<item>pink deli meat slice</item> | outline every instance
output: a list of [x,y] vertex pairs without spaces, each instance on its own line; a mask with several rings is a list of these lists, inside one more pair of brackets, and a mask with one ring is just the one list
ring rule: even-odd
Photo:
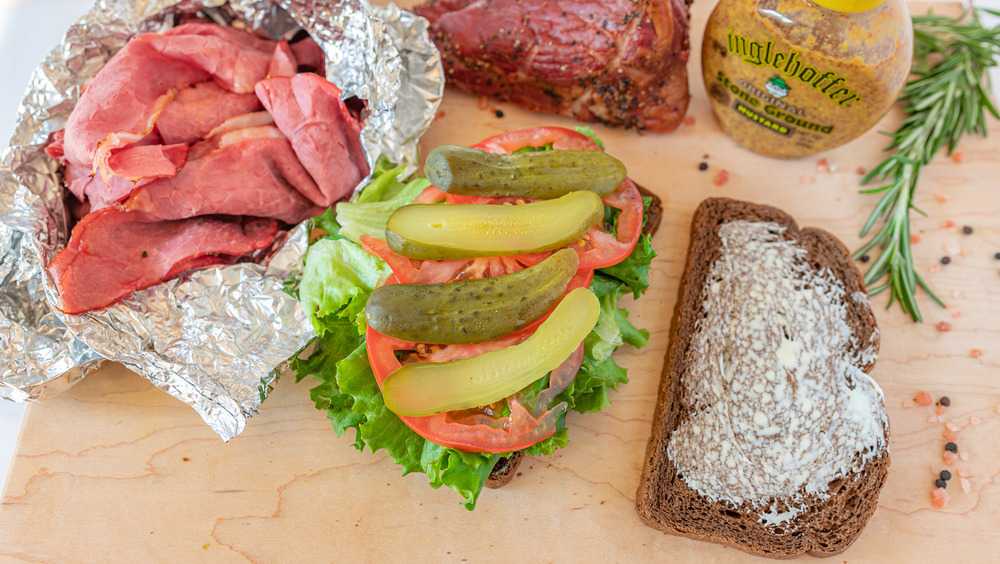
[[301,194],[316,190],[313,180],[297,159],[288,140],[273,126],[261,126],[236,130],[219,137],[217,148],[188,163],[176,177],[162,179],[151,183],[136,191],[124,207],[161,219],[169,220],[212,214],[243,215],[274,218],[289,224],[296,224],[321,213],[324,208],[315,205]]
[[165,144],[183,143],[191,144],[207,136],[209,132],[231,118],[263,109],[255,93],[238,94],[226,90],[213,82],[205,82],[181,88],[160,114],[156,122],[156,127]]
[[67,122],[63,146],[66,160],[79,165],[93,165],[95,171],[102,168],[111,150],[136,142],[151,131],[159,115],[182,88],[213,79],[219,86],[236,93],[252,93],[256,83],[266,76],[276,43],[230,27],[199,23],[178,26],[162,34],[142,34],[134,37],[100,70],[82,95]]
[[240,257],[269,246],[277,233],[278,223],[273,220],[211,216],[172,221],[160,221],[141,213],[111,207],[86,215],[74,228],[69,245],[50,263],[49,270],[57,282],[60,292],[59,310],[69,314],[78,314],[112,305],[135,291],[155,285],[186,270],[217,264],[231,263]]
[[350,112],[340,98],[342,92],[333,84],[314,74],[307,73],[288,77],[268,78],[258,83],[256,92],[264,106],[271,114],[276,125],[290,141],[296,155],[315,181],[319,191],[303,192],[316,205],[326,207],[350,195],[359,182],[369,173],[360,141],[361,123]]

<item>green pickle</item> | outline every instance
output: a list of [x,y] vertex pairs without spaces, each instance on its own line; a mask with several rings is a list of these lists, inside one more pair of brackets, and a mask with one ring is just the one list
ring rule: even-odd
[[437,187],[446,192],[461,195],[522,197],[533,199],[553,199],[577,190],[587,190],[603,196],[611,193],[627,176],[626,168],[620,161],[601,151],[554,150],[514,154],[496,154],[467,147],[447,145],[437,147],[428,154],[424,169],[425,175]]
[[577,288],[566,295],[532,336],[519,344],[464,359],[439,363],[414,363],[405,365],[390,374],[384,381],[382,390],[385,403],[390,410],[402,416],[421,416],[455,410],[468,409],[497,402],[515,393],[558,367],[577,349],[596,324],[600,313],[599,300],[589,289]]
[[580,238],[592,227],[602,222],[604,217],[604,204],[597,194],[587,191],[575,191],[555,199],[516,205],[468,204],[452,205],[428,204],[413,204],[401,207],[389,217],[386,229],[386,241],[391,250],[406,258],[428,260],[444,260],[533,253],[558,249]]
[[562,249],[535,266],[499,277],[434,284],[393,284],[380,287],[371,294],[365,309],[367,324],[380,333],[408,341],[437,344],[472,344],[499,338],[522,329],[540,317],[559,300],[580,263],[574,250]]

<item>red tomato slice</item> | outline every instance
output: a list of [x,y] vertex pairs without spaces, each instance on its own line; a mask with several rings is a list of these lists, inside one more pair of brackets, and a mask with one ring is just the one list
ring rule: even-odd
[[[582,343],[578,350],[558,368],[551,373],[549,386],[534,398],[520,392],[505,400],[510,411],[509,416],[497,416],[492,412],[501,410],[503,405],[487,406],[477,409],[447,412],[423,417],[399,417],[403,422],[424,438],[442,446],[473,452],[497,454],[507,453],[525,448],[550,436],[555,432],[558,418],[566,409],[565,403],[548,408],[554,397],[572,382],[582,363],[583,349]],[[547,317],[548,313],[527,327],[513,334],[488,342],[469,345],[428,345],[400,340],[380,333],[369,327],[366,334],[366,349],[375,378],[380,387],[389,374],[403,365],[396,352],[410,356],[406,361],[443,362],[465,358],[517,344],[528,338]],[[566,292],[579,287],[589,287],[594,271],[579,272],[570,280]],[[386,284],[398,283],[395,276],[390,276]]]

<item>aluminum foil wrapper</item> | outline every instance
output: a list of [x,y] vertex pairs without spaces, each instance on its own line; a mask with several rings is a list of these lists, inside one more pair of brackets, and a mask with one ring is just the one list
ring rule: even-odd
[[15,132],[0,161],[0,303],[0,399],[19,401],[40,399],[64,389],[107,360],[121,362],[172,395],[190,404],[225,441],[239,434],[259,407],[284,364],[313,338],[312,326],[297,301],[284,292],[284,283],[301,265],[307,245],[308,225],[300,225],[262,254],[260,263],[245,263],[196,271],[132,295],[112,307],[79,316],[65,315],[53,308],[57,290],[45,267],[67,242],[70,231],[61,188],[59,164],[42,151],[51,133],[62,129],[82,89],[132,35],[171,29],[184,13],[197,12],[217,22],[262,32],[274,39],[289,39],[304,29],[326,51],[326,76],[349,96],[363,99],[370,113],[361,137],[371,167],[381,154],[396,162],[417,163],[417,143],[436,113],[445,84],[438,53],[428,36],[426,20],[392,6],[374,7],[361,0],[202,0],[98,0],[35,71],[19,111]]

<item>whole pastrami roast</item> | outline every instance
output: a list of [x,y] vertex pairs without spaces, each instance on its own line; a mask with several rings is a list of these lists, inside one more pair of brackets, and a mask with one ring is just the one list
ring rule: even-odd
[[686,65],[689,53],[688,36],[688,3],[684,0],[432,0],[414,11],[431,22],[431,35],[442,54],[449,84],[472,94],[500,97],[533,111],[566,115],[582,121],[662,132],[674,130],[684,118],[689,98]]

